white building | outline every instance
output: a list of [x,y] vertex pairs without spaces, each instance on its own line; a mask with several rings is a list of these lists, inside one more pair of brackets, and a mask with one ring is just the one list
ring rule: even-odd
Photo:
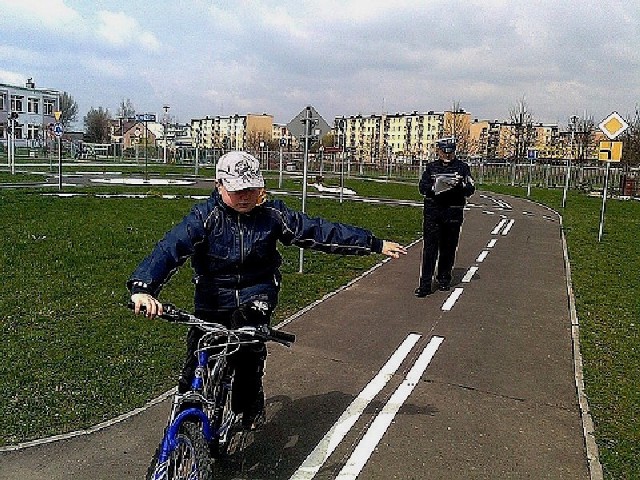
[[0,83],[0,142],[6,148],[8,141],[12,115],[17,116],[13,133],[16,147],[25,147],[34,148],[43,147],[50,136],[49,125],[55,122],[54,112],[60,110],[60,100],[62,93],[56,90],[36,88],[32,79],[28,79],[25,87],[11,85]]

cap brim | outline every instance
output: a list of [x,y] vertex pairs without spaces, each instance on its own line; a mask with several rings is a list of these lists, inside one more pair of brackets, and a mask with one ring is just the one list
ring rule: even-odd
[[232,192],[238,191],[246,189],[257,188],[264,188],[264,179],[261,177],[257,178],[253,178],[248,181],[244,179],[236,179],[238,178],[229,179],[223,178],[221,179],[226,190]]

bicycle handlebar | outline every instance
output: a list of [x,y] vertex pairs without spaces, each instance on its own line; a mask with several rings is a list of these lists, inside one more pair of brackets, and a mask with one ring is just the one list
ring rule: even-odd
[[[221,324],[205,321],[186,311],[180,309],[169,303],[162,303],[163,314],[158,316],[168,322],[202,326],[208,326],[245,335],[256,337],[264,341],[274,341],[283,345],[288,346],[295,342],[295,335],[291,333],[274,329],[267,325],[251,326],[246,326],[235,329],[231,329]],[[127,307],[133,310],[135,306],[134,302],[129,301]],[[141,305],[140,312],[145,313],[147,309]]]

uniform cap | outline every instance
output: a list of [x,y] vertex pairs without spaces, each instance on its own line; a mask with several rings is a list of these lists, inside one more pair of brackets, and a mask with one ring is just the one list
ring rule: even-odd
[[456,141],[454,137],[444,137],[446,138],[441,138],[436,141],[437,148],[441,150],[445,153],[451,153],[455,151],[456,147]]

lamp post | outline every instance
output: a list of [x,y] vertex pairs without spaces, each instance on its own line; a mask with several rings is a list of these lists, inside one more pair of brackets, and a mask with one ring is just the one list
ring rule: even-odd
[[167,114],[169,109],[170,109],[170,106],[165,104],[163,107],[164,111],[164,153],[163,158],[165,165],[167,162],[167,126],[168,118]]
[[567,155],[566,164],[566,174],[565,183],[563,191],[562,208],[565,208],[566,204],[567,194],[569,188],[570,178],[571,162],[571,158],[574,154],[574,137],[577,123],[579,119],[578,115],[574,115],[569,118],[569,128],[571,132],[571,141],[570,148],[571,150],[569,155]]
[[342,152],[341,159],[340,182],[340,203],[343,204],[344,186],[344,166],[346,154],[346,119],[343,117],[340,121],[340,128],[342,139]]

